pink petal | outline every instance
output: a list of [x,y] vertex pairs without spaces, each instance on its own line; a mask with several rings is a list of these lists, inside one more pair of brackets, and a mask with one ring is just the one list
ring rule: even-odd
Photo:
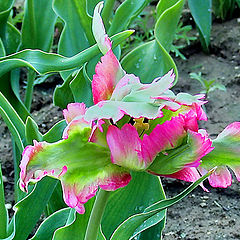
[[145,163],[142,158],[138,158],[138,153],[141,152],[141,141],[138,135],[138,133],[135,127],[130,124],[126,124],[121,128],[123,129],[120,129],[113,125],[109,126],[107,134],[107,141],[111,154],[112,162],[115,164],[126,167],[132,169],[136,169],[140,170],[145,168]]
[[71,103],[67,105],[67,109],[64,109],[63,112],[64,117],[67,123],[69,124],[75,117],[84,115],[87,109],[85,104],[83,103]]
[[229,186],[231,186],[232,180],[231,174],[227,168],[228,167],[222,166],[218,167],[217,168],[209,177],[209,182],[212,187],[216,187],[227,188]]
[[[188,182],[194,182],[198,180],[201,177],[199,173],[195,167],[191,167],[187,168],[184,168],[181,170],[175,173],[168,175],[160,175],[167,177],[182,180]],[[208,192],[208,189],[205,188],[202,182],[200,185],[203,189],[204,191]],[[152,174],[154,174],[153,172]]]
[[216,140],[219,140],[227,136],[233,137],[235,139],[236,137],[236,140],[240,140],[240,122],[234,122],[232,123],[225,128],[218,136]]
[[94,105],[101,101],[110,99],[110,98],[117,83],[122,77],[123,75],[123,70],[122,70],[119,62],[116,57],[113,53],[111,49],[101,58],[101,62],[99,62],[96,66],[95,70],[96,74],[93,76],[92,87]]
[[80,117],[75,117],[68,125],[68,126],[64,129],[62,138],[65,139],[67,139],[71,131],[77,128],[77,127],[82,128],[89,127],[90,129],[91,123],[91,122],[86,121],[84,118],[84,116],[78,116]]
[[147,155],[150,160],[154,159],[158,153],[167,150],[172,149],[176,147],[181,143],[182,139],[186,136],[186,132],[184,128],[184,120],[180,117],[175,117],[168,121],[167,121],[160,125],[158,124],[149,135],[149,136],[145,134],[143,137],[143,149],[142,154],[144,159],[147,159]]
[[102,181],[99,182],[99,187],[103,189],[103,190],[110,191],[114,191],[119,188],[125,187],[130,181],[131,179],[131,175],[128,173],[124,173],[120,175],[118,175],[116,174],[107,178],[106,178]]

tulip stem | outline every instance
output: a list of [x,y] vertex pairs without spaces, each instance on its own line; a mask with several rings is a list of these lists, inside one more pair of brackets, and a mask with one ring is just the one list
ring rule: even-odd
[[95,240],[97,239],[100,228],[101,221],[105,208],[107,204],[107,201],[110,195],[110,192],[100,189],[98,193],[92,210],[89,220],[86,232],[85,239],[86,240]]

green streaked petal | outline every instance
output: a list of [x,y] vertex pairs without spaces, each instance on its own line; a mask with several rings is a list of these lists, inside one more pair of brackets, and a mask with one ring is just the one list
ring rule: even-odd
[[40,143],[34,142],[34,146],[28,146],[23,153],[23,158],[20,166],[21,170],[21,176],[20,187],[25,190],[27,190],[27,186],[30,181],[35,182],[39,181],[46,175],[48,175],[61,180],[63,188],[65,202],[71,207],[76,209],[80,213],[84,213],[84,209],[83,204],[94,196],[99,186],[105,190],[113,191],[128,184],[131,178],[130,174],[125,169],[111,163],[110,157],[110,153],[108,149],[94,143],[88,142],[91,129],[90,128],[78,129],[75,131],[71,131],[71,133],[66,140],[62,140],[52,144],[49,144],[45,142]]

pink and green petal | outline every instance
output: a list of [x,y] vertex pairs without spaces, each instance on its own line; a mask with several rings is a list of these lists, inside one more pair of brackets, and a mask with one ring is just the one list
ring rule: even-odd
[[67,123],[69,124],[74,118],[85,115],[87,109],[85,104],[83,103],[71,103],[67,105],[67,109],[64,109],[63,112],[64,117]]
[[111,44],[110,40],[107,35],[105,29],[102,19],[100,14],[103,7],[103,2],[99,2],[96,6],[94,10],[94,12],[92,26],[93,36],[94,34],[95,39],[100,50],[103,54],[104,56],[111,48]]
[[168,150],[164,153],[160,153],[155,159],[152,165],[147,169],[151,172],[153,172],[158,175],[170,175],[176,173],[184,168],[195,167],[199,166],[202,157],[206,154],[213,150],[211,140],[199,133],[188,130],[187,134],[187,138],[183,141],[182,145],[170,150]]
[[115,87],[118,82],[124,75],[124,73],[121,67],[119,62],[116,57],[112,51],[113,50],[109,50],[105,56],[101,57],[101,62],[100,62],[96,65],[95,72],[96,73],[93,77],[92,86],[93,100],[95,105],[96,104],[101,101],[110,99],[114,90]]
[[182,118],[178,117],[174,117],[169,121],[167,121],[162,124],[157,125],[149,135],[145,134],[144,134],[142,142],[143,142],[143,147],[142,152],[143,156],[151,156],[150,158],[152,159],[156,157],[160,152],[164,152],[167,150],[175,148],[181,145],[183,140],[186,136],[186,132],[184,128],[184,122]]
[[96,104],[101,101],[110,99],[115,87],[118,82],[125,74],[118,60],[114,54],[111,48],[111,43],[106,33],[100,14],[103,4],[101,1],[96,7],[94,11],[93,22],[93,33],[96,40],[99,48],[104,55],[101,59],[101,61],[96,65],[95,72],[96,73],[93,77],[92,86],[93,99],[95,105]]
[[94,196],[97,190],[98,186],[108,190],[114,190],[118,188],[126,186],[129,182],[131,178],[130,174],[125,169],[111,163],[110,157],[110,153],[108,149],[94,143],[88,142],[90,129],[78,129],[70,133],[68,139],[51,144],[34,142],[34,146],[28,146],[23,153],[23,157],[20,166],[21,170],[20,177],[20,187],[26,191],[29,182],[36,182],[46,175],[60,179],[63,186],[64,194],[64,199],[69,206],[76,209],[79,213],[84,213],[84,208],[83,204],[90,198]]
[[210,184],[215,187],[226,187],[231,185],[230,182],[231,180],[230,173],[227,169],[227,167],[232,169],[236,176],[238,181],[240,181],[240,126],[240,122],[234,122],[225,128],[218,136],[213,142],[214,150],[210,153],[202,158],[201,169],[208,170],[217,167],[216,172],[209,177]]
[[221,166],[220,167],[216,167],[218,168],[209,176],[209,182],[212,187],[216,187],[227,188],[229,185],[230,187],[232,182],[232,178],[231,174],[227,168],[228,167]]
[[87,109],[84,103],[71,103],[67,105],[67,109],[65,109],[63,110],[63,114],[68,125],[65,129],[63,133],[63,139],[67,139],[70,132],[74,130],[76,128],[82,128],[89,127],[91,126],[91,122],[89,122],[84,119],[84,115],[85,115]]
[[147,160],[142,158],[141,154],[142,146],[141,142],[142,142],[138,135],[138,133],[135,127],[130,124],[126,124],[121,128],[123,129],[120,129],[113,125],[108,128],[107,137],[107,141],[109,148],[111,152],[111,158],[113,163],[133,170],[141,170],[146,168],[147,164]]

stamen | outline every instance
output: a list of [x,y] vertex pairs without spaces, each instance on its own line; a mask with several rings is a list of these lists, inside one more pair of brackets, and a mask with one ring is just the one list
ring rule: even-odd
[[142,131],[150,129],[149,128],[149,124],[145,122],[144,123],[144,118],[140,118],[138,119],[134,119],[135,122],[133,126],[137,129],[138,133],[142,133]]

